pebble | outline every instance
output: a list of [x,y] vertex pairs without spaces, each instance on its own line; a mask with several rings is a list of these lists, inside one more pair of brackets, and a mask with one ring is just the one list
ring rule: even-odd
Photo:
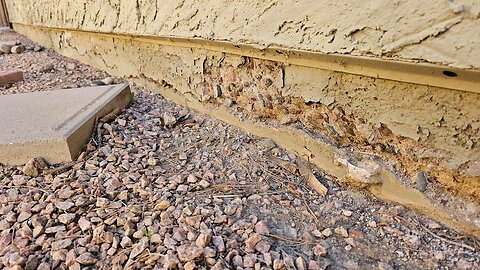
[[82,217],[78,220],[78,224],[80,228],[82,231],[86,231],[90,229],[91,227],[91,222],[86,219],[87,218]]
[[44,232],[44,227],[42,226],[35,226],[32,231],[32,234],[34,238],[36,238]]
[[386,263],[382,262],[379,262],[378,265],[378,270],[394,270],[394,268],[390,265]]
[[92,254],[88,252],[87,252],[80,255],[76,258],[76,262],[77,262],[82,265],[92,265],[96,263],[97,262],[97,258]]
[[175,250],[177,250],[177,254],[180,261],[183,262],[193,261],[198,258],[203,254],[203,249],[196,246],[188,245],[181,245]]
[[47,167],[47,165],[43,158],[32,158],[34,159],[30,159],[25,165],[22,170],[25,175],[33,177],[37,177],[39,174],[40,170],[41,170]]
[[188,262],[184,264],[184,269],[187,270],[191,270],[196,269],[196,265],[195,262],[191,261]]
[[211,241],[212,237],[213,236],[209,233],[200,233],[195,242],[196,246],[202,248],[203,248],[209,245]]
[[159,202],[155,205],[155,210],[159,210],[161,211],[165,210],[169,208],[171,204],[170,201],[166,200],[163,200]]
[[267,235],[271,234],[271,231],[268,225],[265,221],[260,221],[256,223],[255,228],[255,232],[260,234],[263,235]]
[[25,47],[22,45],[19,45],[11,47],[11,53],[15,54],[19,54],[24,52],[25,51]]
[[171,127],[176,124],[176,118],[174,117],[169,113],[168,112],[164,112],[163,115],[163,122],[165,127]]
[[8,258],[8,265],[13,266],[21,266],[25,265],[26,261],[26,259],[22,256],[15,252],[15,253],[9,255]]
[[13,47],[6,44],[0,44],[0,51],[5,54],[7,54],[11,53],[11,48]]
[[228,107],[232,107],[233,105],[233,101],[231,99],[227,98],[225,98],[223,102],[224,106]]
[[342,226],[335,228],[335,233],[345,238],[347,238],[349,236],[347,230]]
[[260,240],[255,246],[255,250],[261,253],[262,254],[264,254],[270,251],[271,247],[271,245],[265,240]]
[[226,249],[222,236],[213,236],[212,238],[212,242],[219,252],[224,252]]
[[346,238],[345,241],[347,244],[353,247],[357,246],[356,245],[354,240],[352,239],[354,238]]
[[377,223],[374,221],[368,221],[367,224],[369,227],[373,227],[373,228],[377,227]]
[[64,211],[68,211],[69,210],[76,205],[72,202],[66,201],[61,201],[56,203],[55,202],[55,206],[59,209]]
[[42,46],[36,45],[33,49],[34,52],[39,52],[44,50],[44,48]]
[[286,125],[290,124],[294,122],[294,119],[288,116],[282,116],[280,120],[280,124],[285,125]]
[[207,188],[211,185],[210,182],[207,181],[202,179],[199,183],[200,186],[204,188]]
[[139,239],[141,240],[137,243],[133,245],[132,250],[129,257],[130,259],[134,259],[135,258],[139,255],[148,247],[149,241],[147,237],[143,237],[145,238]]
[[261,140],[256,143],[258,146],[268,148],[273,148],[277,147],[276,143],[273,140],[269,139],[263,139],[265,140]]
[[195,175],[191,174],[189,174],[187,178],[187,183],[192,183],[190,184],[195,183],[197,182],[197,179]]
[[333,234],[331,229],[329,228],[327,228],[322,231],[322,235],[326,237],[329,237]]
[[21,222],[20,223],[25,221],[31,217],[33,215],[29,212],[22,212],[18,215],[17,220],[17,222]]
[[180,159],[178,160],[187,160],[187,154],[184,152],[182,152],[180,153],[178,158]]
[[117,119],[117,122],[120,126],[125,127],[127,122],[126,120],[122,119]]
[[273,262],[273,269],[278,270],[282,269],[286,266],[285,265],[283,261],[279,259],[275,259]]
[[126,236],[125,236],[123,237],[122,238],[122,239],[120,243],[120,246],[124,248],[128,247],[132,245],[132,241],[130,237]]
[[256,233],[253,234],[245,240],[245,250],[248,252],[254,252],[255,245],[260,241],[261,241],[261,237],[260,234]]
[[321,257],[326,255],[327,254],[327,250],[323,245],[319,244],[318,244],[313,247],[313,252],[316,256]]
[[39,260],[36,256],[32,255],[30,256],[29,256],[25,264],[24,270],[36,270],[39,265]]
[[66,224],[67,224],[71,223],[74,219],[76,215],[72,213],[66,213],[59,215],[58,219],[61,223]]
[[104,84],[105,85],[109,85],[114,83],[114,79],[112,77],[108,77],[106,78],[102,80],[101,80]]
[[51,246],[52,250],[54,251],[68,248],[73,243],[71,239],[62,239],[64,240],[59,240],[52,243]]
[[61,225],[57,226],[49,227],[45,229],[45,233],[49,234],[51,233],[55,233],[63,231],[67,230],[66,229],[64,225]]
[[54,64],[47,64],[43,66],[40,70],[40,72],[46,73],[55,70],[55,68]]
[[425,172],[421,171],[417,173],[416,178],[416,189],[420,191],[421,192],[425,192],[427,188],[427,182],[428,184],[427,177],[427,176]]

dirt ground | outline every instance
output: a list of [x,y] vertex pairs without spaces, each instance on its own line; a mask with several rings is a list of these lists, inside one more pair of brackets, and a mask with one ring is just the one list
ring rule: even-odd
[[[0,165],[0,265],[5,269],[302,269],[480,269],[479,241],[462,235],[408,209],[380,201],[364,191],[348,187],[321,171],[303,164],[300,158],[277,147],[273,142],[250,135],[237,128],[167,101],[160,95],[138,86],[132,85],[135,96],[134,103],[115,120],[101,126],[100,140],[93,141],[85,155],[86,159],[63,171],[51,173],[47,170],[36,177],[25,176],[21,167]],[[59,55],[50,50],[33,51],[33,43],[12,32],[0,32],[0,43],[18,42],[30,49],[21,54],[0,54],[0,71],[16,69],[24,71],[24,81],[0,88],[0,95],[87,86],[93,81],[106,78],[108,74]],[[305,184],[304,166],[328,187],[328,195],[321,196]]]

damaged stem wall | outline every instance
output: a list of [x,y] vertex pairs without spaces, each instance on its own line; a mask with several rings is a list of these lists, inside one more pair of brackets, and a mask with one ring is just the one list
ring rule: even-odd
[[[476,1],[422,3],[403,1],[399,7],[384,1],[369,1],[350,10],[330,9],[325,7],[340,5],[319,1],[301,11],[284,13],[287,7],[277,1],[259,4],[244,3],[222,4],[217,1],[182,1],[179,5],[162,1],[101,1],[43,1],[28,4],[24,1],[10,1],[15,30],[45,46],[53,48],[63,54],[115,74],[159,89],[166,97],[204,112],[216,112],[214,116],[243,128],[257,135],[272,138],[282,146],[301,155],[308,155],[311,161],[331,175],[369,189],[379,197],[404,204],[437,218],[446,224],[474,235],[480,235],[480,109],[480,95],[474,91],[467,92],[364,76],[260,57],[266,47],[279,46],[285,50],[294,49],[318,52],[381,57],[387,59],[429,62],[460,69],[467,68],[478,73],[479,55],[473,51],[480,38],[470,32],[472,28],[480,28]],[[167,45],[156,42],[154,37],[199,38],[258,46],[257,57],[214,51],[207,48]],[[417,175],[422,170],[428,177],[428,188],[422,193],[414,189]],[[327,22],[332,10],[345,12]],[[350,13],[359,13],[352,22],[344,18]],[[313,11],[328,10],[326,19]],[[154,38],[132,38],[139,35],[150,35]],[[228,5],[221,13],[218,5]],[[288,15],[294,16],[287,21],[281,19]],[[110,35],[95,32],[115,33]]]

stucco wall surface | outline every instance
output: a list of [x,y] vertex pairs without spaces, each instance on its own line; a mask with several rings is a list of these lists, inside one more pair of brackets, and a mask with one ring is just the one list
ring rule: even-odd
[[7,0],[12,22],[47,27],[78,29],[87,31],[185,38],[196,38],[252,45],[262,48],[274,46],[326,53],[334,53],[369,56],[435,63],[460,68],[480,68],[480,34],[480,0],[405,0],[401,1],[369,0],[343,0],[333,1],[321,0],[271,1],[227,0],[182,0],[178,1],[154,0]]

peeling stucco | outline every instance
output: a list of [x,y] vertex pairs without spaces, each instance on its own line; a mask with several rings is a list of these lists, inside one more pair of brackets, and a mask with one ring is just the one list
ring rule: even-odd
[[325,53],[334,53],[369,56],[441,64],[459,68],[479,68],[480,26],[480,3],[475,0],[428,0],[424,1],[408,0],[404,1],[360,0],[319,1],[299,0],[294,2],[273,0],[260,2],[256,1],[185,0],[179,1],[155,0],[139,0],[133,1],[111,0],[7,0],[11,20],[16,23],[57,28],[78,29],[87,31],[126,34],[186,38],[199,38],[207,40],[226,41],[236,44],[248,44],[261,48],[265,48],[273,46]]

